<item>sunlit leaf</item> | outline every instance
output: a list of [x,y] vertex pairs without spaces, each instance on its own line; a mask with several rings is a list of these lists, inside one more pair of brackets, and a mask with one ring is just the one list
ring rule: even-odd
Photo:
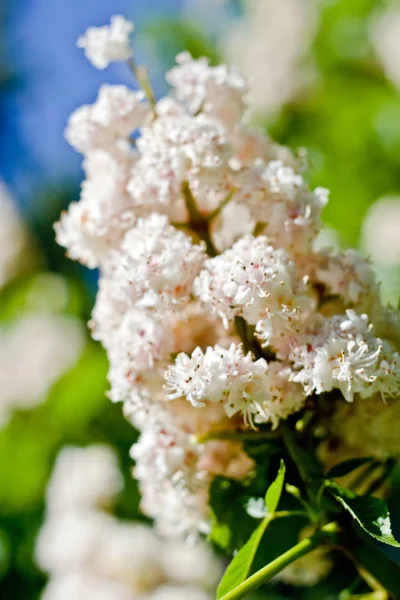
[[285,475],[286,470],[284,461],[281,459],[279,468],[278,473],[275,479],[269,487],[266,493],[265,500],[265,504],[269,513],[271,514],[274,513],[278,505],[282,492],[284,483]]
[[256,553],[266,528],[269,522],[269,518],[267,516],[253,533],[250,538],[242,548],[236,554],[227,568],[217,590],[217,600],[218,600],[235,588],[247,578],[254,560]]
[[400,542],[395,539],[393,535],[390,515],[388,507],[386,503],[383,499],[370,496],[361,496],[356,494],[351,491],[340,486],[334,482],[327,482],[327,488],[335,498],[352,516],[367,533],[382,542],[391,546],[400,547]]

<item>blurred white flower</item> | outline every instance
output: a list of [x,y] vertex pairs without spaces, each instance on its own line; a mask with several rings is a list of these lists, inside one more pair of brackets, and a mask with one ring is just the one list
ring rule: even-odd
[[48,484],[45,521],[39,533],[36,545],[36,559],[41,568],[50,574],[50,579],[44,591],[43,600],[129,600],[161,598],[212,600],[208,592],[214,589],[221,574],[220,566],[210,549],[202,541],[190,548],[182,542],[168,542],[159,538],[149,525],[119,520],[102,509],[111,507],[116,495],[121,489],[122,479],[113,450],[107,446],[93,445],[85,448],[64,447],[58,456],[53,473]]
[[50,313],[39,312],[22,316],[14,323],[4,326],[0,330],[0,421],[7,421],[13,410],[31,408],[44,400],[48,392],[55,382],[77,362],[85,342],[85,332],[82,324],[74,318]]
[[397,3],[393,1],[392,5],[378,12],[372,17],[370,27],[370,37],[378,59],[381,64],[386,75],[397,87],[400,87],[400,9]]
[[65,446],[60,452],[57,457],[50,481],[47,488],[46,499],[48,511],[56,513],[74,509],[81,510],[90,509],[94,507],[107,507],[114,501],[115,497],[121,490],[123,486],[123,479],[114,452],[106,446],[100,445],[91,445],[83,452],[81,448]]
[[107,67],[111,62],[127,60],[132,56],[132,51],[129,46],[129,37],[134,28],[133,22],[127,21],[123,16],[116,15],[111,18],[110,25],[99,27],[92,27],[88,28],[84,35],[79,38],[77,43],[78,47],[83,48],[87,57],[96,68],[103,69]]
[[364,220],[362,231],[362,246],[364,250],[371,258],[374,262],[387,265],[399,265],[400,261],[400,197],[396,196],[389,196],[380,199],[371,206],[368,211]]
[[316,33],[317,3],[312,0],[246,0],[244,4],[244,17],[223,23],[221,48],[227,60],[238,65],[252,84],[248,99],[249,107],[257,114],[268,114],[278,110],[314,78],[314,68],[306,54]]

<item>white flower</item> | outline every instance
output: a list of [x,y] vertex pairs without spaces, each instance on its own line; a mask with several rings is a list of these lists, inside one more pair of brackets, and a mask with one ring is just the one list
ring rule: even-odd
[[377,58],[381,65],[386,75],[394,84],[398,89],[400,86],[400,71],[398,59],[400,48],[399,38],[400,26],[400,12],[397,3],[388,3],[385,8],[376,12],[373,17],[370,23],[370,39],[373,45]]
[[148,117],[150,110],[148,104],[144,102],[144,93],[133,91],[123,85],[105,85],[101,86],[96,102],[91,105],[84,105],[73,112],[69,119],[65,132],[66,139],[78,152],[85,153],[97,149],[105,149],[122,158],[124,153],[124,148],[117,145],[118,138],[127,139],[137,128],[142,126]]
[[[257,117],[274,116],[286,102],[309,86],[314,77],[314,69],[310,59],[310,46],[315,35],[319,5],[309,0],[264,0],[260,2],[255,0],[246,2],[240,14],[240,18],[232,18],[231,11],[223,24],[223,29],[218,37],[219,45],[225,57],[231,62],[238,65],[251,82],[248,103],[253,115]],[[203,5],[203,1],[197,3]]]
[[56,515],[50,515],[46,520],[40,531],[36,546],[36,559],[41,568],[56,575],[70,571],[78,570],[82,566],[93,569],[96,563],[99,547],[106,542],[113,525],[113,518],[105,513],[93,510],[72,510],[64,510]]
[[211,67],[205,58],[194,60],[187,51],[176,56],[177,65],[166,74],[167,81],[173,86],[175,95],[178,99],[187,103],[190,111],[194,114],[201,110],[205,113],[219,120],[227,126],[232,126],[241,120],[245,107],[244,97],[248,89],[246,80],[241,75],[237,69],[223,65]]
[[126,401],[140,394],[144,385],[149,386],[149,378],[153,383],[157,383],[157,369],[161,369],[159,364],[168,359],[173,349],[173,341],[167,322],[140,309],[132,308],[126,312],[122,319],[118,329],[114,334],[107,346],[110,364],[108,378],[111,384],[111,391],[108,396],[114,401]]
[[143,125],[146,118],[150,113],[149,105],[143,102],[145,96],[143,92],[139,92],[133,91],[123,85],[107,85],[105,84],[101,86],[98,97],[95,103],[92,107],[91,116],[94,122],[103,127],[108,131],[112,131],[115,136],[128,137],[134,130]]
[[72,147],[79,152],[84,153],[96,148],[107,148],[111,146],[113,141],[113,137],[112,132],[103,127],[92,118],[92,105],[83,105],[74,111],[69,118],[65,133],[65,138]]
[[62,375],[72,368],[80,356],[85,342],[85,337],[82,325],[71,317],[38,312],[25,315],[13,324],[0,329],[0,421],[6,422],[15,409],[29,409],[43,401],[51,388]]
[[246,511],[252,518],[259,519],[264,518],[268,515],[268,511],[266,507],[264,498],[257,498],[251,497],[246,505]]
[[307,338],[304,345],[293,349],[291,357],[299,371],[292,379],[297,382],[302,383],[307,394],[327,392],[335,388],[339,389],[347,401],[352,402],[355,394],[359,393],[365,396],[371,395],[376,392],[374,384],[377,380],[380,371],[382,360],[382,341],[372,334],[367,315],[358,316],[354,311],[348,310],[345,317],[335,316],[325,321],[321,332]]
[[273,429],[277,428],[281,420],[287,419],[290,415],[300,411],[303,407],[306,400],[306,396],[303,387],[298,383],[291,381],[292,375],[291,369],[280,362],[271,360],[268,364],[268,370],[266,376],[266,396],[265,400],[262,404],[263,412],[255,418],[257,423],[271,423]]
[[227,160],[231,151],[224,128],[217,122],[202,114],[192,117],[186,114],[160,117],[150,124],[143,128],[141,137],[136,141],[140,157],[133,170],[128,189],[132,197],[134,205],[167,213],[172,219],[181,222],[187,220],[187,211],[182,193],[182,182],[188,182],[200,213],[206,215],[214,210],[230,190],[231,182],[231,173]]
[[126,186],[129,170],[134,160],[134,156],[128,153],[124,155],[124,159],[118,158],[103,150],[95,150],[88,154],[83,164],[87,177],[82,185],[81,200],[77,203],[71,203],[67,212],[62,213],[60,221],[55,225],[56,237],[58,243],[66,248],[70,257],[81,262],[90,268],[96,267],[104,263],[110,251],[118,247],[126,231],[131,228],[135,221],[131,200],[126,191]]
[[46,495],[47,509],[53,513],[74,509],[84,510],[97,507],[107,506],[122,489],[123,483],[116,456],[112,450],[106,446],[98,445],[92,445],[85,448],[72,447],[66,446],[58,454]]
[[196,587],[186,586],[170,585],[166,585],[161,587],[150,596],[149,600],[212,600],[213,596],[212,596],[205,591]]
[[267,364],[264,359],[253,360],[251,353],[244,355],[242,347],[232,343],[228,350],[220,346],[210,347],[204,352],[198,347],[190,357],[183,353],[178,355],[174,365],[170,366],[165,375],[166,387],[169,392],[168,399],[173,399],[183,396],[195,406],[203,406],[206,401],[218,403],[222,403],[228,416],[232,416],[238,412],[242,413],[246,423],[252,424],[254,416],[263,414],[262,405],[266,395],[266,378]]
[[111,62],[118,61],[123,61],[128,59],[132,56],[132,52],[129,46],[129,37],[134,28],[133,23],[120,16],[116,15],[111,18],[110,25],[99,27],[92,27],[88,28],[84,35],[79,38],[77,43],[78,47],[83,48],[86,56],[95,67],[99,69],[105,69]]
[[42,600],[81,600],[136,600],[137,595],[126,586],[117,582],[110,580],[85,572],[78,571],[65,574],[52,578],[45,588],[42,596]]
[[398,234],[398,224],[400,221],[400,197],[396,195],[389,195],[381,198],[369,207],[362,225],[362,246],[367,255],[376,263],[380,266],[389,267],[396,267],[400,261],[400,240]]
[[263,159],[258,159],[252,169],[240,170],[232,184],[236,189],[234,200],[247,206],[252,219],[259,225],[259,231],[267,236],[271,244],[279,248],[284,248],[293,260],[301,265],[306,274],[309,267],[309,257],[313,251],[313,244],[321,228],[321,212],[327,201],[327,191],[320,187],[311,192],[300,174],[282,160],[271,160],[266,167]]
[[196,465],[202,449],[193,437],[173,427],[168,421],[168,415],[164,414],[158,419],[151,416],[137,443],[131,448],[131,455],[136,464],[134,474],[139,482],[142,499],[141,506],[144,512],[155,519],[160,532],[171,537],[189,536],[196,538],[199,532],[205,532],[208,527],[208,512],[207,499],[209,483],[204,473],[197,470]]
[[337,295],[344,299],[347,305],[357,306],[359,311],[362,307],[368,308],[378,297],[378,287],[372,266],[370,262],[361,256],[359,252],[353,249],[349,249],[342,252],[335,254],[327,250],[322,250],[316,257],[319,263],[316,270],[316,276],[319,282],[323,283],[330,294]]
[[138,220],[136,227],[127,232],[121,245],[121,249],[110,258],[110,266],[117,296],[130,302],[138,302],[143,306],[156,306],[160,304],[175,304],[187,299],[191,293],[193,282],[199,272],[205,257],[205,247],[203,242],[197,245],[192,243],[189,237],[169,224],[168,219],[164,216],[157,214],[152,214],[147,218]]
[[287,305],[296,308],[295,293],[296,280],[293,267],[284,251],[275,249],[268,244],[268,239],[262,236],[256,238],[248,235],[242,238],[222,254],[205,262],[205,268],[200,274],[194,285],[194,292],[204,304],[209,307],[224,319],[226,323],[236,316],[242,316],[251,324],[255,324],[266,316],[273,318],[274,314],[286,309]]
[[211,230],[214,244],[217,248],[221,252],[231,247],[237,240],[243,236],[251,234],[254,230],[256,224],[250,213],[248,207],[244,204],[231,200],[222,210],[218,216],[213,220]]
[[198,542],[189,548],[185,541],[178,540],[174,541],[172,540],[165,545],[163,551],[162,558],[164,569],[170,579],[182,585],[191,585],[200,588],[213,589],[217,584],[221,576],[221,565],[215,560],[215,556],[210,546],[200,542]]

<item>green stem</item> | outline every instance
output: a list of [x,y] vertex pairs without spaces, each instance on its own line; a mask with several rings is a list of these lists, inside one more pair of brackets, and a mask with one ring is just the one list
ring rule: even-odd
[[264,353],[262,349],[254,335],[253,331],[249,330],[249,328],[244,318],[242,317],[236,316],[234,320],[236,330],[243,344],[244,351],[247,352],[251,351],[256,359],[261,358],[265,358],[266,360],[270,360],[266,353]]
[[301,541],[289,550],[252,575],[234,589],[223,596],[220,600],[239,600],[269,581],[287,566],[299,558],[308,554],[319,545],[328,539],[334,539],[339,529],[337,523],[329,523],[316,532],[309,538]]
[[303,450],[299,451],[299,448],[296,441],[295,436],[287,424],[282,425],[283,440],[291,458],[296,465],[300,475],[301,479],[307,484],[310,478],[309,473],[304,461],[302,460]]
[[190,221],[196,223],[202,221],[202,216],[198,209],[189,184],[188,180],[183,180],[181,184],[181,191],[184,198],[187,209],[189,213]]
[[181,190],[190,218],[188,225],[194,232],[198,234],[201,239],[205,242],[206,246],[207,254],[212,257],[216,257],[217,252],[212,242],[208,227],[208,224],[199,211],[196,202],[189,185],[188,181],[184,180],[181,184]]
[[144,92],[153,112],[154,117],[157,117],[156,108],[156,102],[150,81],[146,68],[141,66],[137,65],[133,58],[130,58],[128,61],[129,66],[137,81]]
[[246,432],[236,431],[223,430],[221,431],[217,431],[211,432],[201,435],[197,436],[197,443],[204,443],[213,440],[227,440],[250,441],[265,441],[271,439],[275,439],[279,437],[279,433],[274,431],[250,431]]
[[207,221],[210,222],[217,216],[218,216],[225,206],[229,203],[233,196],[236,191],[235,187],[233,189],[229,191],[224,199],[216,209],[208,216]]
[[278,511],[274,513],[272,518],[273,520],[281,518],[297,517],[301,517],[308,518],[308,513],[304,510],[281,510],[283,511]]

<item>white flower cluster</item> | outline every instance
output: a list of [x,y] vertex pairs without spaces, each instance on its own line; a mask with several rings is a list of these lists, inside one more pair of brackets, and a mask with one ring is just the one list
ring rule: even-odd
[[321,213],[328,197],[325,189],[310,190],[301,172],[304,161],[243,123],[248,85],[233,68],[209,66],[205,59],[193,60],[185,53],[167,76],[173,90],[151,108],[129,90],[103,93],[94,105],[74,114],[66,134],[76,148],[84,153],[87,178],[82,187],[82,197],[56,225],[58,239],[75,259],[100,268],[99,290],[91,324],[93,334],[106,348],[110,363],[111,400],[124,402],[124,413],[142,433],[132,450],[146,513],[154,517],[163,531],[190,534],[207,529],[209,485],[217,474],[240,479],[251,476],[255,465],[237,441],[215,439],[221,431],[232,434],[260,426],[277,428],[281,420],[302,409],[310,395],[310,407],[318,395],[336,390],[334,402],[361,402],[379,393],[383,398],[399,394],[400,369],[393,314],[382,306],[370,264],[354,251],[318,250],[315,241],[321,229]]
[[13,411],[19,409],[28,409],[35,406],[45,399],[47,393],[57,380],[75,364],[82,350],[85,340],[85,335],[82,324],[72,317],[42,312],[33,312],[20,317],[17,321],[0,327],[0,425],[6,424]]
[[85,35],[80,37],[77,43],[78,47],[83,48],[87,57],[96,68],[103,69],[107,67],[110,62],[127,60],[132,56],[132,52],[129,47],[129,37],[134,28],[133,24],[122,16],[117,15],[112,17],[109,26],[97,27],[91,27],[86,31]]
[[220,566],[208,547],[203,542],[187,548],[182,542],[162,542],[150,527],[137,523],[120,521],[104,510],[111,508],[123,486],[123,481],[114,452],[106,446],[94,445],[86,448],[66,447],[60,452],[47,489],[47,501],[45,521],[39,534],[36,547],[36,557],[41,568],[50,574],[50,579],[42,596],[43,600],[146,600],[211,600],[211,592],[215,587],[220,575]]

